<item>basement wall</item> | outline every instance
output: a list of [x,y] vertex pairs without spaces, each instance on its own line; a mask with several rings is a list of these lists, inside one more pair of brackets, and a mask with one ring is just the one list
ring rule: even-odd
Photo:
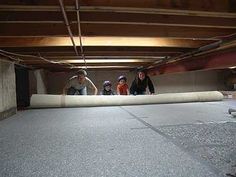
[[[102,89],[102,85],[105,80],[107,80],[111,81],[113,85],[112,86],[113,90],[116,90],[117,80],[117,79],[120,75],[124,75],[126,76],[128,80],[128,84],[132,84],[131,83],[135,75],[136,74],[132,72],[122,71],[88,71],[88,76],[94,83],[98,89],[99,94]],[[51,94],[62,94],[62,91],[64,86],[68,80],[68,79],[74,75],[74,72],[67,73],[61,72],[49,72],[48,75],[47,79],[48,93]],[[90,94],[93,92],[90,90],[88,90],[89,94]]]
[[[222,90],[226,90],[224,83],[224,79],[225,75],[223,71],[211,70],[213,71],[200,71],[190,72],[178,74],[169,74],[165,75],[153,76],[151,78],[155,86],[157,93],[173,93],[184,92],[203,91]],[[118,76],[123,75],[127,75],[129,87],[135,77],[135,72],[119,71],[89,71],[88,76],[95,84],[100,92],[102,88],[102,84],[104,80],[110,80],[113,84],[113,90],[117,89],[116,88],[117,80]],[[69,78],[75,74],[73,72],[69,73],[59,72],[47,72],[47,88],[49,94],[62,94],[63,87]],[[91,94],[91,91],[88,92]]]
[[225,85],[225,71],[221,70],[212,70],[210,71],[196,71],[192,72],[180,73],[161,75],[151,77],[152,80],[155,86],[157,93],[174,93],[184,92],[205,91],[209,91],[220,90],[218,91],[226,90]]
[[16,113],[16,106],[17,108],[16,99],[16,92],[15,75],[15,71],[14,64],[6,62],[0,60],[0,120],[8,117]]

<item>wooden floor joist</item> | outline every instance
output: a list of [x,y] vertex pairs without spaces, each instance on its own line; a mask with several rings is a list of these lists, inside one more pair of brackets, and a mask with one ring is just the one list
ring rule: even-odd
[[[84,47],[91,46],[106,46],[110,47],[114,46],[115,47],[119,46],[134,47],[174,47],[193,48],[197,48],[214,42],[217,40],[191,39],[166,38],[142,37],[114,37],[105,36],[101,37],[82,37],[82,42]],[[56,46],[54,47],[61,46],[72,46],[71,42],[69,37],[0,37],[0,47],[22,47],[20,46],[29,47],[49,47]],[[75,42],[78,47],[79,45],[79,37],[74,37]]]
[[[60,7],[59,1],[49,0],[1,0],[0,5],[0,50],[5,51],[12,52],[21,56],[8,53],[5,57],[17,56],[28,64],[39,67],[58,70],[69,69],[68,67],[51,62],[52,61],[58,61],[83,65],[80,60],[86,58],[90,63],[90,67],[94,69],[97,64],[98,68],[109,69],[120,68],[133,69],[142,66],[151,66],[149,61],[153,61],[152,65],[160,62],[167,63],[171,62],[173,58],[180,58],[212,43],[224,41],[236,33],[236,2],[231,0],[201,0],[197,1],[193,0],[186,1],[174,0],[170,1],[162,0],[138,0],[134,2],[133,0],[96,0],[92,1],[88,0],[80,0],[76,9],[75,1],[68,0],[64,0]],[[228,45],[225,49],[221,47],[220,51],[235,47],[234,43]],[[206,50],[200,55],[205,55],[212,51]],[[41,56],[46,58],[43,60],[34,56]],[[78,25],[82,32],[78,34]],[[68,38],[68,28],[70,34],[71,40]],[[33,55],[32,57],[22,56],[23,55]],[[68,20],[62,17],[68,16]],[[76,20],[79,14],[80,20]],[[78,36],[82,36],[81,42]],[[71,41],[75,42],[72,46]],[[73,47],[77,54],[74,53]]]

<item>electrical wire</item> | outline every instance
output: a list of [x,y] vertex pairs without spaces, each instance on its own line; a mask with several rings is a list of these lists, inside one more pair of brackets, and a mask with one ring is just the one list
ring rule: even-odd
[[18,58],[14,58],[14,57],[8,55],[1,52],[0,51],[0,55],[4,56],[4,57],[8,58],[8,60],[6,59],[0,59],[0,60],[12,63],[16,65],[21,66],[27,68],[31,68],[32,70],[32,67],[24,65],[25,64],[20,64],[20,63],[22,60]]
[[[6,58],[7,57],[12,59],[13,60],[20,62],[25,61],[23,60],[17,59],[11,56],[8,56],[11,55],[21,57],[28,57],[40,59],[45,61],[49,63],[62,65],[66,65],[70,66],[71,69],[75,68],[76,66],[72,64],[65,62],[52,60],[46,59],[47,58],[41,56],[39,52],[38,55],[40,56],[31,55],[21,54],[10,52],[3,50],[0,49],[0,52],[2,55],[6,55]],[[5,54],[9,54],[7,55]]]

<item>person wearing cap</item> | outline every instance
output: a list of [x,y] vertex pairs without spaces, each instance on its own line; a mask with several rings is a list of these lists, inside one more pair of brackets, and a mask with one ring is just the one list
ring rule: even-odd
[[[154,94],[155,92],[153,84],[150,78],[146,75],[145,71],[142,70],[138,72],[136,77],[132,83],[131,87],[130,88],[130,94],[137,95]],[[147,88],[149,89],[149,93],[146,92]]]
[[117,92],[118,95],[129,95],[129,88],[126,82],[127,82],[127,78],[126,77],[122,75],[122,77],[121,75],[118,79]]
[[96,95],[97,95],[98,90],[97,89],[93,82],[87,77],[87,72],[84,70],[79,70],[76,74],[75,76],[71,77],[63,89],[63,94],[72,95],[87,95],[87,88],[91,88],[93,90],[93,94]]
[[103,89],[100,94],[103,95],[115,95],[111,87],[112,85],[110,81],[104,81],[103,85]]

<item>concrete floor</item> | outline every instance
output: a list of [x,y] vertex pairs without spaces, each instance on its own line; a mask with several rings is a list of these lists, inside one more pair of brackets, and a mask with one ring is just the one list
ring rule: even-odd
[[236,101],[224,101],[222,102],[176,104],[135,106],[113,107],[81,108],[51,109],[31,110],[20,112],[16,115],[0,122],[0,177],[19,177],[17,176],[28,177],[44,176],[79,177],[160,177],[207,177],[234,176],[236,172],[236,119],[227,114],[228,107],[236,107]]

